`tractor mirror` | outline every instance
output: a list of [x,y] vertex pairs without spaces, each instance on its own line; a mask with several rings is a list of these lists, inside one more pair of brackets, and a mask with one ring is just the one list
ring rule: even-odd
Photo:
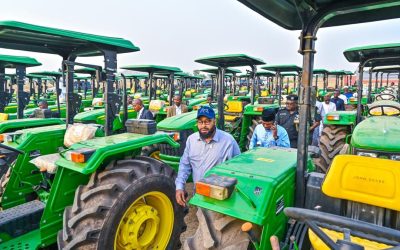
[[314,146],[308,146],[308,152],[311,158],[319,158],[321,153],[321,151],[318,147]]

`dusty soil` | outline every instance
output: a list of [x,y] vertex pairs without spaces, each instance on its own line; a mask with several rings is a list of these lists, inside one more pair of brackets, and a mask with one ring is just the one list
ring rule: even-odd
[[[184,219],[187,226],[187,230],[186,231],[182,233],[180,238],[183,246],[184,242],[186,239],[194,234],[198,226],[198,221],[196,215],[197,208],[193,206],[189,206],[189,212],[185,217],[185,219]],[[189,196],[189,198],[193,196],[193,183],[188,183],[186,186],[186,191],[188,192]]]

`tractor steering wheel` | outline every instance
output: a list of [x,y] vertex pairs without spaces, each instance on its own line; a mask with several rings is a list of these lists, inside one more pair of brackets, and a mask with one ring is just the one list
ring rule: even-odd
[[[356,243],[350,241],[350,235],[352,231],[357,231],[363,233],[364,237],[363,238],[373,241],[377,241],[377,239],[382,238],[395,242],[400,242],[400,232],[391,228],[379,227],[373,224],[361,221],[357,221],[353,219],[327,213],[307,209],[290,207],[284,209],[285,215],[298,221],[303,222],[331,249],[343,249],[347,247],[352,250]],[[338,240],[335,243],[325,232],[321,230],[319,226],[325,228],[343,233],[344,237],[344,240]],[[396,246],[389,249],[399,249],[400,243]]]
[[386,93],[381,93],[383,94],[379,94],[375,96],[375,100],[379,101],[382,100],[395,100],[396,98],[396,96],[392,94]]

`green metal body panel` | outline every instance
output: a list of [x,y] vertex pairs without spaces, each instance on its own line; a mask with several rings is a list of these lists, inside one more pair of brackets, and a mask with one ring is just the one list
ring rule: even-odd
[[152,135],[147,135],[128,133],[123,133],[121,134],[98,138],[78,143],[71,146],[69,150],[84,148],[88,148],[96,150],[86,163],[75,163],[64,158],[62,158],[57,161],[57,165],[78,172],[85,174],[92,174],[99,166],[104,165],[108,161],[112,159],[123,159],[128,156],[135,156],[135,150],[139,150],[144,146],[161,143],[168,143],[175,147],[180,146],[170,136],[164,133],[156,133]]
[[[355,125],[356,119],[356,111],[334,111],[336,112],[331,112],[327,114],[324,118],[324,119],[323,123],[327,125],[351,125],[351,126]],[[330,115],[339,115],[339,120],[335,121],[329,120],[327,120],[327,116],[329,116]]]
[[352,134],[351,141],[351,145],[353,148],[371,150],[375,151],[394,152],[400,153],[400,145],[399,141],[400,135],[400,118],[393,116],[378,116],[367,118],[357,125],[354,130]]
[[292,149],[268,148],[256,148],[240,155],[209,170],[206,175],[214,174],[236,178],[238,182],[230,198],[222,201],[202,196],[197,194],[190,200],[190,204],[211,210],[262,226],[263,228],[261,243],[263,244],[260,249],[268,249],[266,244],[270,240],[264,240],[275,234],[279,237],[283,237],[286,229],[287,218],[283,212],[283,208],[278,205],[283,201],[283,207],[288,207],[293,206],[294,200],[296,163],[297,151]]
[[192,129],[196,131],[197,129],[196,123],[197,111],[193,111],[191,112],[183,113],[183,114],[172,117],[167,118],[157,124],[157,128],[158,130],[169,131],[179,131],[183,130]]
[[[359,104],[358,103],[357,98],[350,98],[348,102],[348,104],[355,105]],[[361,101],[362,105],[367,105],[368,102],[367,97],[362,97]]]
[[[30,250],[37,249],[37,247],[41,245],[40,242],[40,230],[35,230],[16,238],[8,240],[4,243],[0,244],[1,249],[28,249]],[[1,235],[0,238],[2,238]]]
[[17,148],[25,153],[18,156],[13,166],[13,170],[8,183],[3,194],[1,204],[3,209],[5,209],[19,205],[26,202],[26,197],[30,194],[34,193],[32,186],[38,185],[42,178],[42,177],[36,166],[28,162],[33,158],[29,155],[39,153],[42,155],[52,154],[58,152],[58,148],[62,146],[66,127],[65,125],[56,125],[52,126],[33,128],[22,130],[22,134],[16,137],[15,142],[10,143],[6,143],[6,145]]
[[[283,207],[289,207],[294,205],[295,186],[295,175],[297,163],[297,150],[285,148],[261,148],[259,147],[241,154],[234,158],[216,166],[209,170],[204,176],[215,174],[221,176],[233,177],[237,179],[237,184],[230,198],[223,200],[218,200],[196,194],[190,201],[190,204],[217,212],[236,218],[256,224],[262,227],[261,244],[259,249],[270,249],[270,245],[269,240],[270,236],[275,235],[281,238],[285,235],[287,219],[283,212]],[[314,171],[314,166],[310,159],[307,168],[308,171]]]
[[[10,103],[6,108],[5,106],[4,113],[16,113],[17,111],[17,103]],[[36,105],[32,102],[30,102],[26,107],[27,109],[36,107]]]
[[[34,113],[35,110],[39,108],[35,107],[33,108],[31,108],[24,110],[24,116],[27,118]],[[60,116],[61,118],[65,118],[66,116],[66,106],[67,105],[64,104],[60,105]],[[17,118],[17,114],[15,113],[9,113],[8,120],[16,120]],[[53,112],[58,112],[58,109],[57,105],[51,105],[47,107]]]
[[62,119],[58,118],[26,118],[28,119],[23,119],[11,120],[0,122],[0,133],[4,133],[11,132],[18,130],[37,127],[46,126],[48,126],[60,124],[64,124],[66,122]]

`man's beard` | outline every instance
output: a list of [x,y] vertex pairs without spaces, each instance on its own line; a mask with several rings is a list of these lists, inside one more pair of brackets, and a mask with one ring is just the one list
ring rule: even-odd
[[203,134],[200,130],[199,132],[200,138],[204,140],[205,139],[207,139],[213,136],[216,130],[216,126],[213,126],[208,132],[204,133]]

